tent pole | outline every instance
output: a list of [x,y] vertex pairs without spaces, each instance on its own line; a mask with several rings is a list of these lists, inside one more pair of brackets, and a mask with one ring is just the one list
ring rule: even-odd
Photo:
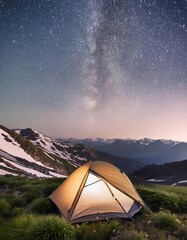
[[67,217],[67,221],[71,221],[70,220],[72,216],[76,206],[81,194],[86,181],[88,177],[88,174],[89,170],[88,170],[85,175],[84,178],[83,178],[79,188],[73,202],[71,207],[68,211],[69,213]]

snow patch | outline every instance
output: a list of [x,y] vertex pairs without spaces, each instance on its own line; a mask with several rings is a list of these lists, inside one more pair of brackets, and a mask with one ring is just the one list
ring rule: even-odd
[[180,181],[177,183],[187,183],[187,180],[182,180],[184,181]]
[[52,176],[44,174],[36,170],[29,168],[27,168],[18,164],[8,160],[4,158],[3,159],[4,161],[10,163],[10,164],[18,169],[20,169],[30,174],[37,175],[35,176],[40,177],[51,178]]
[[0,169],[0,175],[2,176],[3,174],[3,176],[8,174],[9,175],[18,176],[18,174],[17,174],[3,170],[4,169]]
[[145,138],[144,139],[140,139],[139,141],[141,145],[149,145],[151,143],[155,141],[153,139]]
[[55,159],[51,157],[48,153],[44,152],[45,156],[46,155],[54,161],[55,161]]
[[50,175],[51,175],[58,178],[67,178],[67,175],[64,175],[56,173],[49,171]]
[[162,179],[163,180],[155,179],[149,179],[145,181],[152,182],[164,182],[166,180]]
[[[21,148],[19,144],[6,132],[1,129],[0,130],[0,146],[1,150],[5,151],[6,152],[11,155],[16,156],[20,158],[26,159],[28,161],[33,162],[39,165],[44,166],[41,162],[35,160]],[[12,142],[8,142],[5,140],[3,135],[6,135],[11,141]]]
[[7,153],[1,150],[0,151],[0,156],[2,156],[12,161],[16,161],[16,159]]
[[4,162],[0,162],[0,166],[6,167],[7,168],[13,170],[12,168],[7,166]]
[[181,180],[183,181],[178,181],[178,182],[171,185],[172,186],[177,186],[175,185],[180,184],[187,183],[187,180]]
[[22,129],[19,129],[15,130],[16,133],[20,134],[21,130]]

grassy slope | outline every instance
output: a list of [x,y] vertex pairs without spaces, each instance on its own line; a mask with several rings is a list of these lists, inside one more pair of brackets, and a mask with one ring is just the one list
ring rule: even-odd
[[[132,240],[140,239],[160,240],[168,239],[168,235],[173,239],[187,239],[187,187],[174,187],[149,185],[145,186],[139,185],[135,187],[154,213],[150,213],[143,210],[134,216],[132,220],[125,220],[115,223],[108,221],[102,223],[83,224],[74,226],[77,238],[75,239],[110,239],[108,235],[117,235],[119,239],[134,239]],[[8,230],[6,230],[13,219],[22,213],[32,214],[32,213],[45,215],[49,214],[58,214],[58,211],[56,207],[47,197],[61,184],[64,179],[44,179],[40,180],[15,177],[0,177],[0,239],[4,240],[8,240],[7,235]],[[166,212],[169,211],[173,214],[167,213]],[[161,209],[161,213],[156,213],[160,211]]]

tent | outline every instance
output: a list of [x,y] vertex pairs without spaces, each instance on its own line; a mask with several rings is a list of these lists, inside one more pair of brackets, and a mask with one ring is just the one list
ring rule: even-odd
[[146,207],[146,205],[139,195],[126,175],[116,167],[108,162],[98,161],[93,161],[85,164],[77,169],[54,191],[49,197],[57,206],[62,216],[68,221],[72,223],[99,220],[109,218],[130,218],[143,207]]

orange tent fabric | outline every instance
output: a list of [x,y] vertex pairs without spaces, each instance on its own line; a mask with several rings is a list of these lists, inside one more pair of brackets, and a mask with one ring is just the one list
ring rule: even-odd
[[92,221],[108,218],[106,217],[113,218],[119,217],[124,218],[130,218],[143,207],[146,207],[146,205],[137,192],[129,179],[121,170],[109,163],[101,161],[94,161],[85,164],[74,171],[49,197],[57,206],[62,216],[68,221],[73,223],[77,222]]

